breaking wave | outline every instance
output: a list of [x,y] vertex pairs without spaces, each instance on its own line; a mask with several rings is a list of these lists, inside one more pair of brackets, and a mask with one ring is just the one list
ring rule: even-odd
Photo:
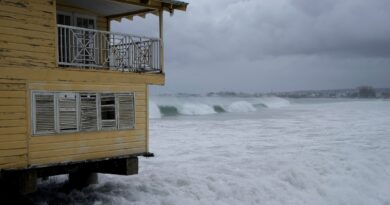
[[256,108],[250,103],[246,101],[236,101],[229,105],[228,110],[230,112],[251,112],[256,111]]
[[163,117],[176,116],[183,115],[190,116],[203,115],[207,115],[225,113],[240,113],[255,112],[262,109],[273,108],[279,108],[289,106],[290,102],[286,99],[275,97],[253,98],[233,98],[221,97],[217,98],[213,97],[167,97],[153,96],[149,104],[149,115],[151,119],[157,119]]

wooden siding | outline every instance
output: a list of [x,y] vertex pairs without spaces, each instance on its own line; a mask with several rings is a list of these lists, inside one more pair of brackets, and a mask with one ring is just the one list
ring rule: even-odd
[[56,28],[55,19],[55,6],[53,0],[28,0],[24,1],[6,0],[0,2],[0,28],[0,41],[1,45],[0,52],[0,70],[2,67],[19,66],[34,67],[36,66],[48,68],[52,68],[56,66],[55,48],[56,50],[55,41],[56,37],[55,32]]
[[30,137],[28,153],[30,166],[38,166],[47,164],[94,159],[131,154],[141,153],[146,152],[146,126],[147,122],[146,111],[146,95],[145,97],[146,88],[146,84],[115,84],[117,85],[107,84],[71,83],[55,83],[36,82],[28,84],[28,91],[40,90],[51,91],[71,91],[106,92],[135,92],[135,105],[136,110],[135,115],[135,129],[112,131],[103,131],[81,132],[58,134],[42,136],[31,136],[31,128],[28,132]]
[[26,85],[25,81],[0,79],[0,169],[7,168],[19,168],[27,166],[27,127],[26,104]]

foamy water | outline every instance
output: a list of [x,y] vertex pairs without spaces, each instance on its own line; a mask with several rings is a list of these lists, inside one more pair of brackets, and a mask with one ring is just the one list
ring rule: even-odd
[[[138,204],[195,205],[214,204],[218,205],[257,204],[271,205],[298,204],[342,205],[346,204],[361,205],[390,205],[390,101],[373,100],[369,101],[313,101],[302,103],[292,102],[287,106],[282,106],[262,108],[254,106],[263,102],[248,101],[248,99],[232,99],[220,104],[226,108],[235,103],[246,101],[257,109],[253,112],[209,114],[191,117],[187,116],[164,117],[150,121],[150,148],[157,156],[153,158],[140,158],[140,174],[135,176],[100,175],[101,182],[80,191],[74,190],[69,193],[58,191],[62,178],[56,179],[40,187],[40,196],[33,199],[39,204],[53,204],[59,201],[66,204]],[[203,99],[204,104],[211,106],[218,101],[214,99],[207,102]],[[180,105],[177,99],[171,99],[170,103],[177,102],[176,106]],[[155,107],[162,106],[161,101]]]
[[290,105],[290,102],[286,99],[275,97],[247,98],[223,97],[170,97],[152,96],[151,101],[149,107],[149,114],[151,119],[157,119],[163,117],[169,116],[186,115],[208,115],[229,112],[235,113],[254,112],[260,109],[267,108],[280,108],[285,107]]

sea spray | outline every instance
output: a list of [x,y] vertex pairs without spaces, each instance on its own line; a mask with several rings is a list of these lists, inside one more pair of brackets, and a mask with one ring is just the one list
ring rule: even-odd
[[237,101],[235,102],[234,102],[228,107],[228,111],[231,112],[251,112],[256,111],[256,108],[250,103],[246,101]]
[[199,115],[214,114],[216,113],[212,107],[206,104],[196,103],[185,103],[180,109],[180,113],[184,115]]
[[159,109],[156,103],[152,101],[150,101],[149,104],[149,118],[153,119],[157,119],[161,118],[161,114]]

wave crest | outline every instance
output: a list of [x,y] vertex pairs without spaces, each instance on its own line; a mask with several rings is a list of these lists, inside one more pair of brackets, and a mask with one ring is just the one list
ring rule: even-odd
[[256,111],[256,108],[250,103],[246,101],[235,101],[237,102],[233,102],[230,106],[229,104],[228,111],[231,112],[251,112]]

